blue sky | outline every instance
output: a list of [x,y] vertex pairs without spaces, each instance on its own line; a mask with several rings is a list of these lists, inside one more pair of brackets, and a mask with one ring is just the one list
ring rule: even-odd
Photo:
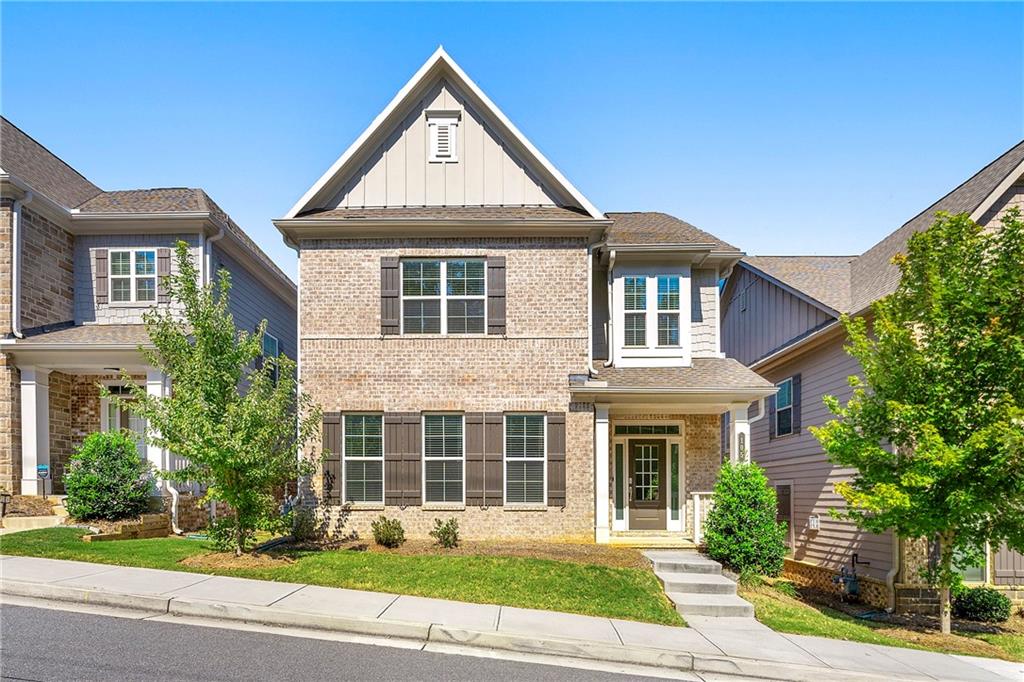
[[665,210],[756,254],[861,252],[1024,137],[1024,4],[454,4],[3,4],[1,109],[5,115],[104,189],[201,185],[293,276],[296,258],[269,221],[284,214],[375,116],[440,43],[526,134],[601,210]]

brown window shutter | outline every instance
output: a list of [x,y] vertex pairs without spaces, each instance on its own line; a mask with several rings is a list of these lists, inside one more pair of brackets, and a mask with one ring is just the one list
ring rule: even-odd
[[420,417],[419,413],[386,413],[384,417],[385,469],[384,479],[385,485],[385,504],[399,506],[419,506],[421,501],[421,458]]
[[159,248],[157,251],[157,278],[158,303],[165,304],[169,302],[169,292],[165,280],[171,273],[171,248]]
[[325,452],[324,465],[324,478],[323,483],[324,497],[328,504],[339,506],[342,502],[342,486],[341,463],[342,437],[341,414],[337,412],[323,414],[323,435],[322,446]]
[[465,498],[466,506],[485,506],[485,466],[484,443],[484,413],[466,413],[464,418],[465,424]]
[[565,413],[547,413],[547,506],[565,507],[566,503],[566,432]]
[[802,387],[801,376],[799,373],[792,376],[792,425],[793,433],[801,433],[801,399]]
[[398,257],[383,256],[381,260],[381,335],[398,335],[400,331],[400,262]]
[[484,492],[485,506],[503,506],[504,497],[504,415],[500,413],[489,413],[485,415],[484,428]]
[[774,395],[767,398],[768,407],[769,435],[769,440],[776,438],[776,396]]
[[108,249],[96,249],[95,254],[95,296],[97,304],[108,304]]
[[506,260],[504,256],[491,256],[486,259],[487,281],[487,333],[493,335],[506,335]]

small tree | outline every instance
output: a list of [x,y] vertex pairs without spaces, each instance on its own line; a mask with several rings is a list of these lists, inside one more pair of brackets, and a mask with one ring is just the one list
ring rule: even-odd
[[787,528],[785,524],[777,522],[777,498],[762,469],[754,463],[725,463],[720,470],[713,497],[713,503],[704,525],[704,535],[707,555],[739,572],[746,570],[776,577],[782,570],[786,550],[785,543]]
[[1024,225],[1016,208],[1005,215],[1001,229],[987,232],[964,215],[939,214],[933,227],[910,238],[906,255],[895,258],[902,276],[897,291],[872,305],[873,325],[863,317],[842,319],[849,337],[848,352],[860,362],[864,378],[850,377],[854,395],[844,407],[832,396],[825,401],[838,418],[812,431],[836,464],[857,469],[851,481],[835,486],[849,506],[842,514],[874,533],[891,529],[903,537],[927,537],[939,541],[939,562],[927,575],[941,593],[941,632],[950,633],[950,589],[957,578],[957,569],[977,563],[988,541],[1024,551],[1024,382]]
[[71,458],[63,480],[66,494],[65,506],[72,517],[82,520],[102,519],[112,521],[136,516],[147,510],[152,486],[150,463],[140,457],[134,440],[122,431],[92,433]]
[[132,400],[108,394],[109,399],[146,419],[151,430],[147,436],[154,445],[168,449],[189,461],[186,467],[161,474],[170,481],[195,481],[208,486],[207,499],[226,502],[234,512],[232,533],[227,534],[237,555],[248,549],[258,529],[278,531],[282,526],[273,495],[287,482],[311,473],[312,464],[297,454],[315,435],[322,415],[307,395],[297,390],[294,361],[284,356],[263,360],[264,320],[253,333],[238,330],[229,311],[230,274],[222,268],[215,285],[199,286],[197,269],[184,242],[179,242],[176,249],[177,273],[165,279],[173,306],[151,310],[143,318],[154,349],[142,349],[149,363],[171,377],[171,396],[153,397],[125,375]]

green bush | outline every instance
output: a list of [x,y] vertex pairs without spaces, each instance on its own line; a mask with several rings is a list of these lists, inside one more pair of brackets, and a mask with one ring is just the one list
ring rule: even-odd
[[963,588],[953,597],[952,604],[953,616],[960,619],[985,622],[1004,622],[1010,618],[1012,603],[1009,598],[997,590],[987,587]]
[[435,528],[429,533],[441,546],[447,549],[457,548],[459,541],[458,521],[453,517],[443,522],[439,519],[435,519]]
[[78,450],[70,459],[64,478],[66,497],[65,506],[72,517],[82,520],[117,520],[137,516],[148,509],[153,484],[149,463],[140,457],[133,439],[123,432],[98,432],[88,436]]
[[377,544],[389,548],[394,548],[399,546],[404,543],[405,539],[404,530],[398,519],[390,519],[382,514],[378,519],[372,522],[371,526],[374,539]]
[[708,514],[704,529],[705,550],[709,556],[738,572],[748,570],[771,576],[778,576],[782,571],[785,552],[786,525],[776,521],[777,505],[775,491],[769,487],[764,471],[755,464],[726,464],[722,466],[714,491],[713,505]]

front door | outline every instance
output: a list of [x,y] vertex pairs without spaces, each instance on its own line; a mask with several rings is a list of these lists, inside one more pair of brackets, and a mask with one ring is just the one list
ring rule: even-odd
[[666,480],[667,473],[665,464],[666,440],[629,440],[629,530],[665,530],[667,526]]

